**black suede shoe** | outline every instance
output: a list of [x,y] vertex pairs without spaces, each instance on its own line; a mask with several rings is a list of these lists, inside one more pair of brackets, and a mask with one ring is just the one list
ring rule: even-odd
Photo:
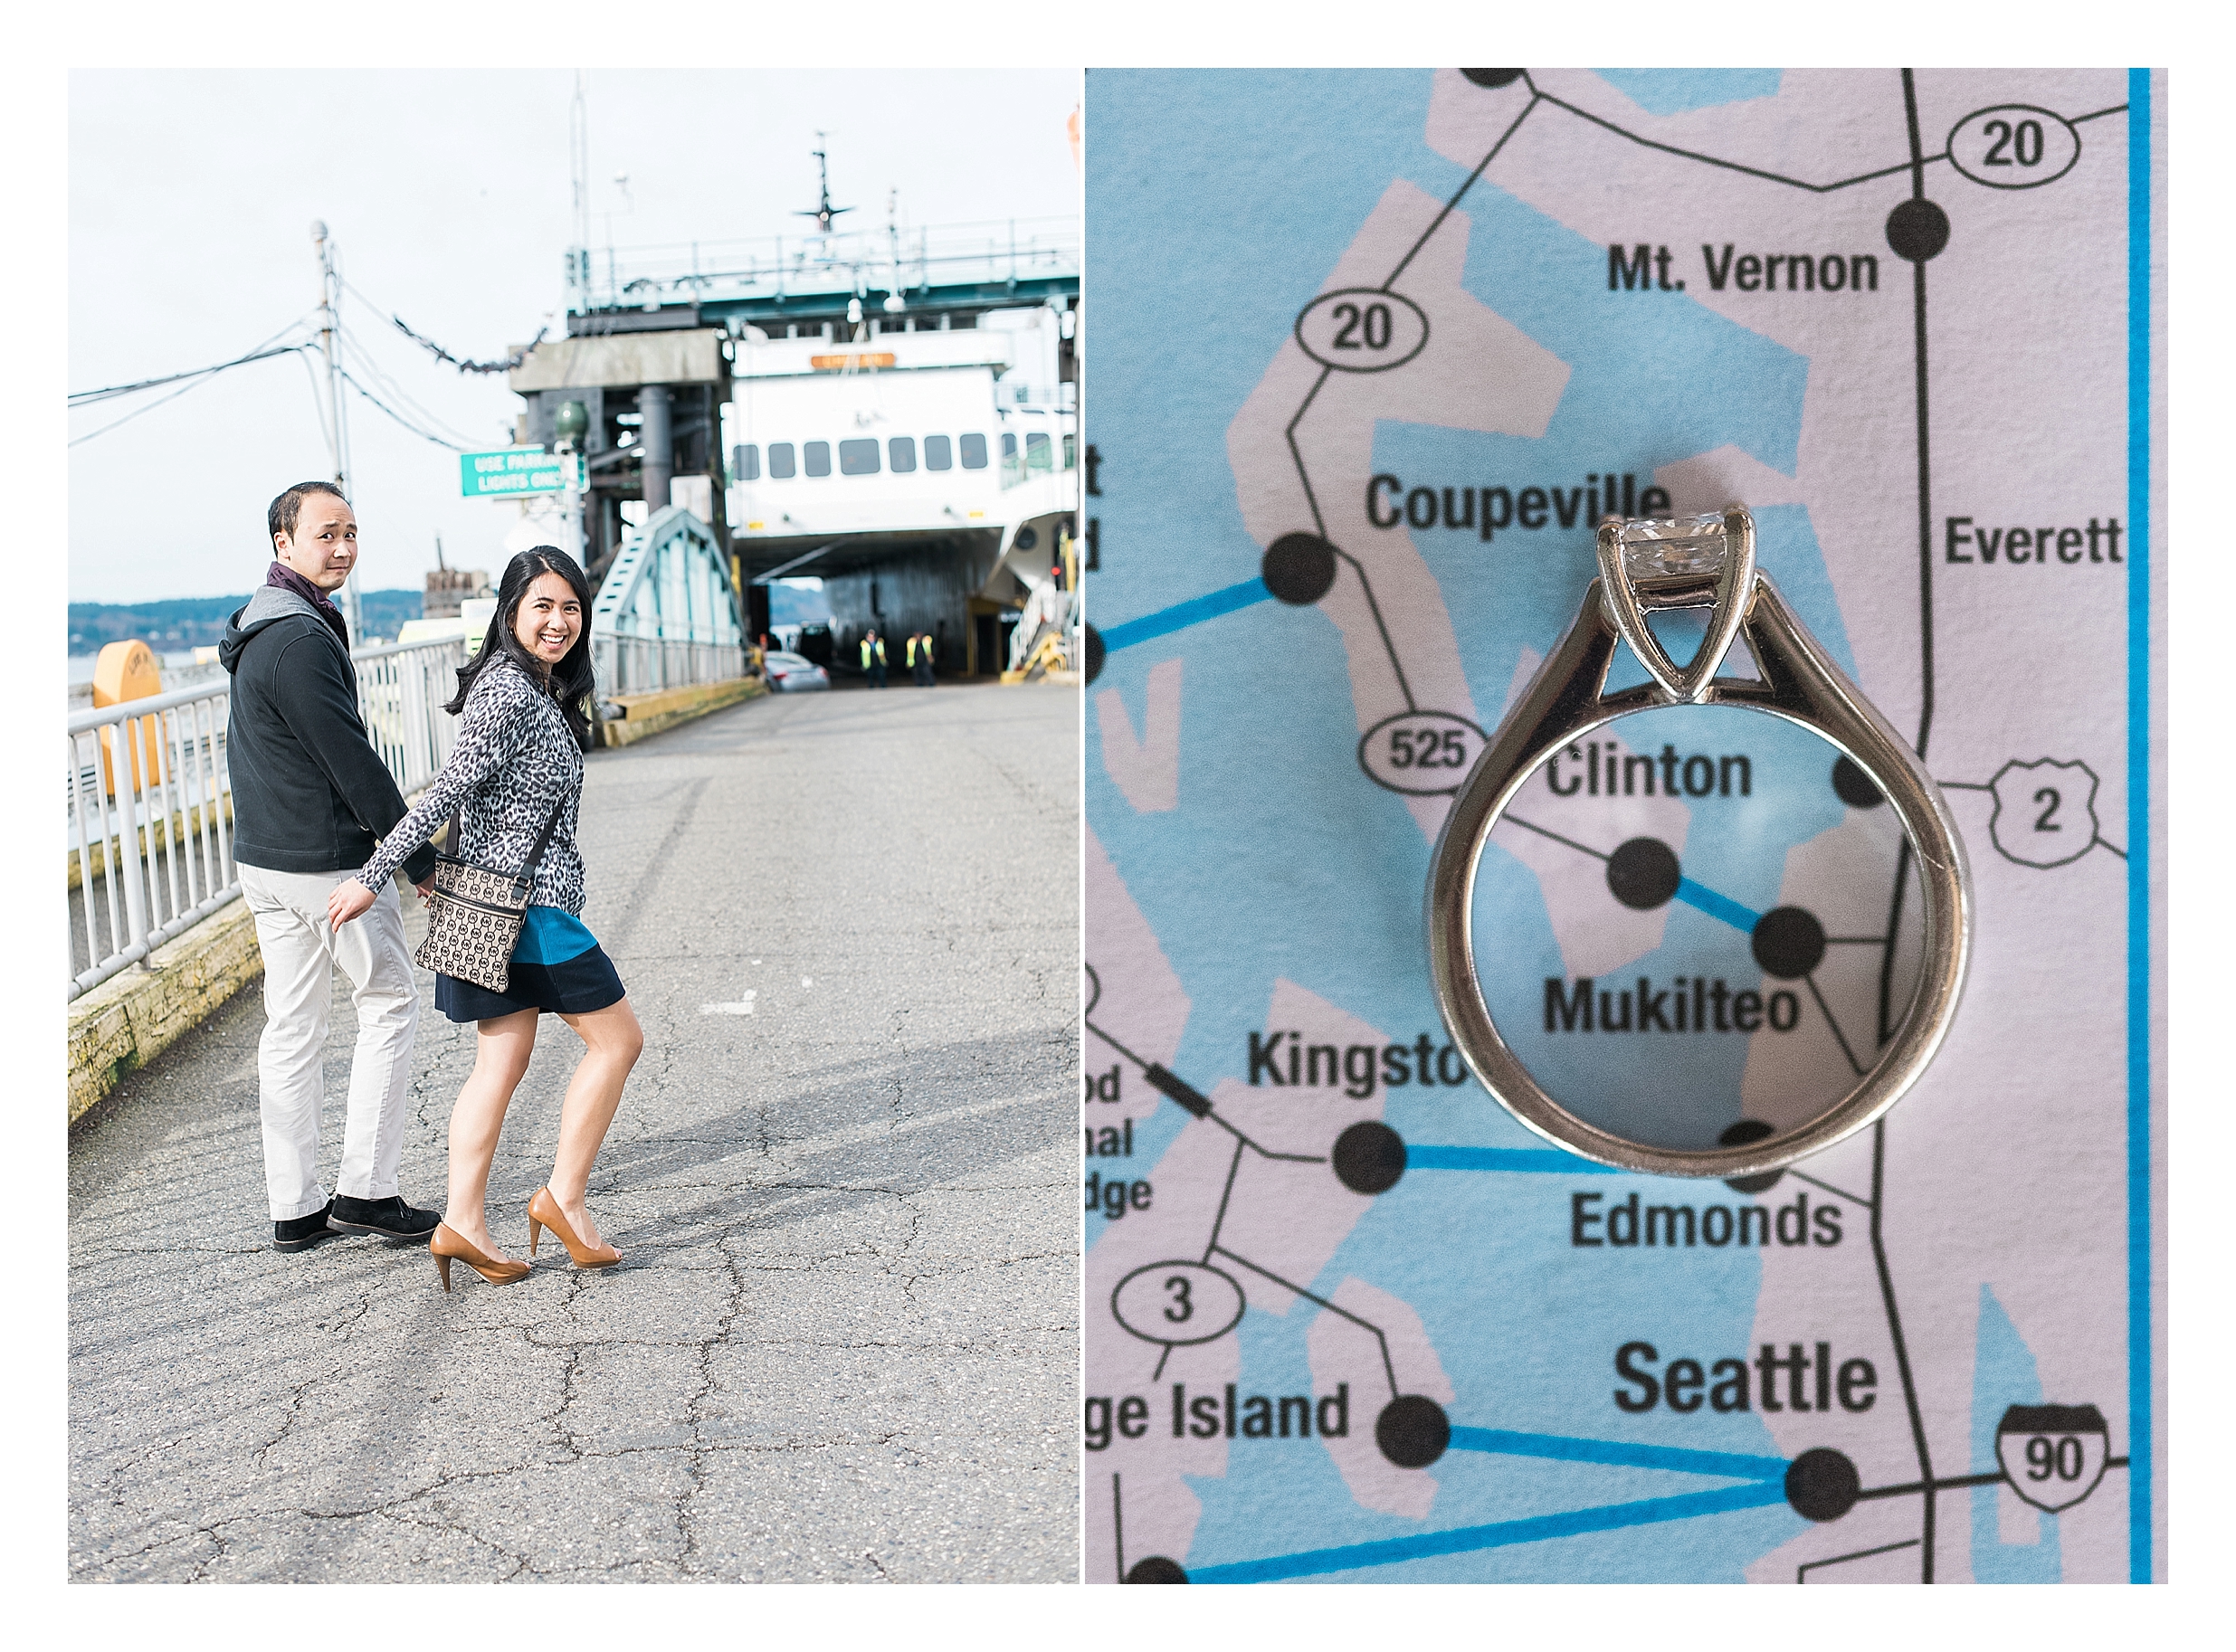
[[308,1248],[323,1240],[335,1236],[335,1230],[328,1224],[335,1204],[330,1201],[327,1207],[305,1216],[274,1222],[274,1239],[272,1248],[278,1251],[291,1252]]
[[439,1213],[410,1207],[398,1195],[377,1201],[336,1196],[326,1217],[329,1229],[341,1233],[370,1234],[400,1240],[428,1240],[440,1221]]

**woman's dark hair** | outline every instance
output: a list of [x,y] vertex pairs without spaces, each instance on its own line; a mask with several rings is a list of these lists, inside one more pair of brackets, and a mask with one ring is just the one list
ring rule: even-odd
[[[504,572],[498,590],[498,607],[480,650],[467,665],[458,669],[458,692],[444,709],[454,716],[461,711],[477,677],[501,654],[509,658],[535,681],[544,684],[559,705],[579,745],[587,750],[590,735],[589,718],[584,706],[595,685],[590,641],[592,593],[583,571],[570,555],[555,546],[539,546],[516,555]],[[517,612],[530,585],[544,573],[557,574],[568,583],[581,607],[582,628],[570,651],[548,668],[519,644],[516,631]]]

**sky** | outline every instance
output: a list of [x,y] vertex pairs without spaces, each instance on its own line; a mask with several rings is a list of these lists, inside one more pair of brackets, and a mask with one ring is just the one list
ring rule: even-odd
[[[558,319],[572,197],[566,139],[576,74],[566,71],[79,71],[69,77],[69,387],[73,393],[203,366],[245,354],[316,309],[319,280],[309,223],[328,223],[345,277],[343,363],[361,360],[458,440],[506,447],[519,404],[500,375],[461,375],[395,331],[392,313],[461,357],[489,361]],[[841,226],[882,227],[890,190],[908,225],[1078,214],[1080,185],[1064,123],[1080,97],[1073,70],[822,70],[585,71],[593,244],[629,245],[795,233],[816,198],[816,130],[826,131],[834,202],[859,207]],[[69,415],[69,598],[113,603],[241,593],[260,583],[270,555],[262,514],[287,484],[332,473],[307,356],[281,356],[216,375],[161,407],[168,388],[93,404]],[[410,432],[344,388],[365,588],[418,587],[441,540],[450,565],[496,568],[516,504],[461,499],[455,453]],[[149,409],[105,434],[90,434],[141,407]]]

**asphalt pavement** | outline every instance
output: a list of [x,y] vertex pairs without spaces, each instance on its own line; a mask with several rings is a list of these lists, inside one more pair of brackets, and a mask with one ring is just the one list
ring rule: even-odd
[[[589,1202],[623,1267],[578,1274],[548,1242],[527,1281],[493,1288],[462,1267],[445,1296],[423,1247],[339,1237],[300,1254],[274,1253],[262,1177],[255,1064],[262,993],[252,989],[82,1119],[70,1137],[71,1575],[81,1581],[1070,1581],[1078,1575],[1078,691],[1050,686],[905,686],[759,699],[588,761],[582,841],[591,885],[585,918],[618,965],[648,1039],[593,1178]],[[501,1243],[525,1256],[527,1199],[546,1177],[578,1040],[549,1016],[505,1126],[491,1181],[490,1222]],[[407,1200],[442,1204],[449,1107],[471,1064],[475,1033],[440,1016],[426,973],[402,1176]],[[322,1170],[333,1186],[354,1027],[344,984],[336,998]]]

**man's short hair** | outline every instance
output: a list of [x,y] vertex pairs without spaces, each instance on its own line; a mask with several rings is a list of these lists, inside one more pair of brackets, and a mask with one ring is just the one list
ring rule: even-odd
[[310,493],[326,493],[347,504],[347,498],[334,482],[323,480],[311,480],[296,484],[289,488],[271,501],[268,510],[269,536],[276,537],[283,534],[291,539],[295,531],[302,501]]

